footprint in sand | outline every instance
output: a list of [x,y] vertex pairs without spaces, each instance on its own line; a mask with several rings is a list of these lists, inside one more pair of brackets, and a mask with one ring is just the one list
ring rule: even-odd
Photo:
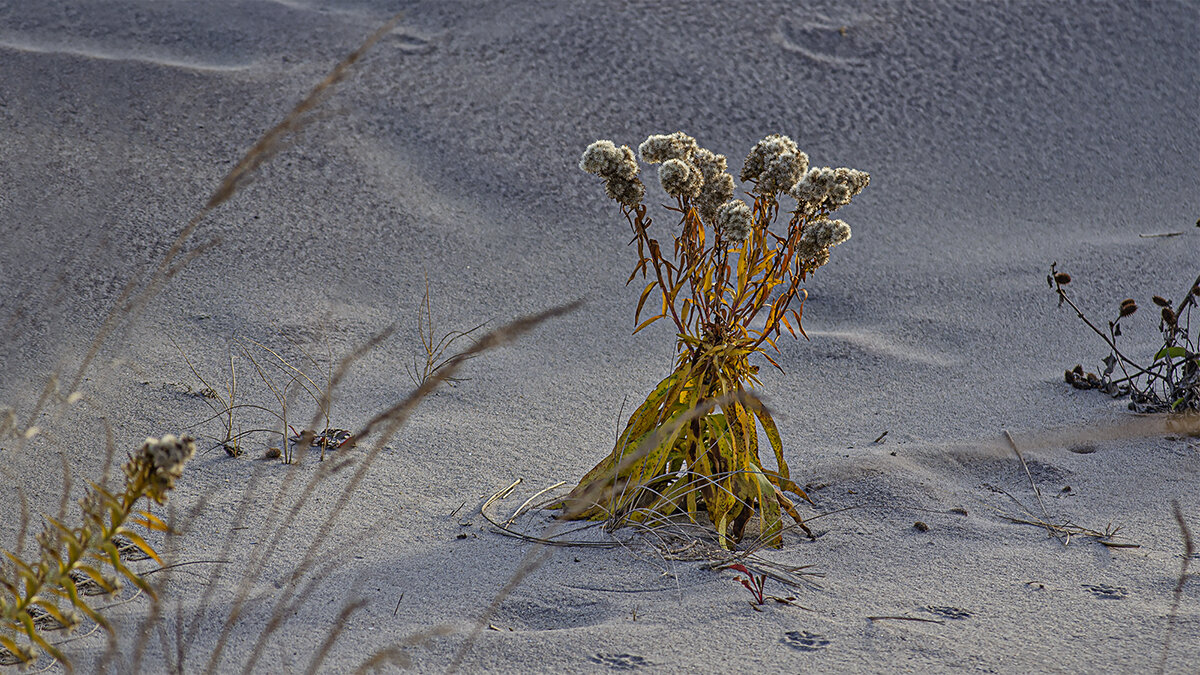
[[821,650],[825,648],[830,644],[829,640],[820,635],[806,631],[790,631],[785,633],[782,642],[795,650],[805,652],[813,652]]
[[633,670],[654,665],[650,662],[641,656],[623,653],[617,654],[599,654],[589,657],[589,660],[595,663],[606,666],[610,669],[615,670]]
[[390,41],[402,52],[408,54],[426,54],[435,50],[436,46],[433,41],[422,36],[407,32],[401,31],[397,31],[390,36]]
[[1126,588],[1104,584],[1083,584],[1082,587],[1090,592],[1096,597],[1100,599],[1111,600],[1120,600],[1125,598],[1129,594]]
[[843,13],[829,16],[815,14],[803,17],[785,18],[779,23],[774,36],[775,41],[786,51],[800,54],[816,62],[845,67],[858,67],[866,65],[869,60],[881,52],[885,38],[885,23],[871,16],[852,13]]
[[935,606],[931,605],[923,608],[926,611],[944,619],[953,620],[964,620],[969,618],[973,615],[969,611],[959,608],[947,606]]

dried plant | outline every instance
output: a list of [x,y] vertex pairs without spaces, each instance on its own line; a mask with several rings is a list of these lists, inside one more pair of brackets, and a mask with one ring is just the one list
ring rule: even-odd
[[[81,613],[111,632],[112,628],[105,618],[82,598],[88,593],[81,586],[93,584],[109,594],[120,588],[122,576],[153,598],[155,593],[146,581],[122,562],[119,546],[121,536],[143,553],[161,564],[158,554],[130,525],[137,525],[149,530],[166,531],[166,525],[149,511],[134,508],[143,497],[163,504],[185,464],[196,453],[193,438],[168,435],[160,439],[148,438],[138,451],[123,467],[126,478],[124,490],[119,494],[112,493],[93,483],[82,503],[82,525],[71,529],[55,518],[45,517],[49,525],[37,538],[40,554],[36,561],[28,562],[6,551],[6,555],[13,564],[14,578],[1,578],[0,585],[7,594],[0,598],[0,643],[7,652],[0,656],[24,663],[34,662],[40,649],[70,667],[66,657],[41,634],[54,628],[75,628],[82,620]],[[28,645],[18,644],[14,635],[23,633],[28,640]],[[106,574],[100,570],[103,565],[111,566],[113,574]]]
[[1118,307],[1116,318],[1108,322],[1107,332],[1090,321],[1067,293],[1066,287],[1071,281],[1071,275],[1058,271],[1054,262],[1046,281],[1059,297],[1059,305],[1067,304],[1089,328],[1103,339],[1110,349],[1109,355],[1103,359],[1104,369],[1100,374],[1085,371],[1082,364],[1066,371],[1064,377],[1066,382],[1079,389],[1098,389],[1114,397],[1130,396],[1129,409],[1139,412],[1200,412],[1200,322],[1193,332],[1191,319],[1200,297],[1200,277],[1187,289],[1178,303],[1157,295],[1151,299],[1159,312],[1159,328],[1163,339],[1162,347],[1149,359],[1134,360],[1117,347],[1117,339],[1122,335],[1121,322],[1138,311],[1139,306],[1133,298],[1124,299]]
[[237,404],[238,384],[235,357],[232,351],[228,352],[229,366],[229,380],[224,386],[216,387],[201,374],[183,349],[172,340],[173,345],[183,358],[190,372],[204,386],[196,393],[214,413],[204,422],[217,421],[221,428],[219,435],[210,436],[228,455],[235,457],[242,455],[241,439],[244,434],[236,423],[235,418],[236,412],[245,406]]
[[[424,354],[424,359],[414,354],[412,366],[406,364],[406,371],[414,386],[420,387],[439,369],[449,363],[453,356],[445,356],[452,346],[460,340],[468,338],[485,326],[487,322],[481,323],[466,331],[452,331],[445,334],[440,338],[436,338],[430,300],[430,291],[428,279],[426,274],[423,298],[417,310],[418,330]],[[467,379],[457,377],[444,380],[449,387]]]
[[[760,513],[760,535],[776,547],[782,543],[782,511],[803,522],[785,491],[808,497],[790,478],[777,426],[764,406],[747,406],[738,394],[760,383],[749,357],[758,354],[779,369],[765,348],[775,348],[783,327],[794,337],[802,333],[803,280],[829,260],[830,248],[849,239],[851,230],[844,222],[827,217],[868,185],[869,175],[852,169],[808,168],[808,157],[787,136],[769,135],[749,151],[740,178],[750,184],[751,203],[734,198],[734,182],[725,157],[699,147],[692,137],[679,133],[650,136],[638,149],[643,162],[658,164],[661,186],[674,203],[664,207],[679,218],[672,245],[666,252],[654,236],[633,150],[602,139],[587,147],[579,167],[604,179],[607,196],[617,201],[633,233],[639,259],[628,281],[649,278],[637,302],[635,334],[664,317],[673,321],[677,335],[675,368],[633,413],[610,455],[589,472],[563,503],[568,518],[643,520],[682,511],[694,518],[702,507],[716,528],[722,547],[741,539],[746,524],[756,510]],[[777,470],[766,469],[759,458],[757,420],[774,450]],[[724,397],[725,404],[683,425],[671,425],[705,402]],[[660,430],[674,428],[634,461],[624,461]],[[661,299],[657,313],[642,322],[640,317],[655,290]],[[796,201],[789,211],[779,201],[785,192]],[[611,486],[596,496],[595,485]]]

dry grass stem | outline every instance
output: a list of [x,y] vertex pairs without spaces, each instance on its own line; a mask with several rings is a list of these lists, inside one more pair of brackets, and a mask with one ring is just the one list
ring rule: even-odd
[[1179,607],[1182,599],[1182,595],[1187,579],[1190,562],[1196,555],[1196,547],[1190,530],[1186,522],[1182,509],[1177,500],[1172,500],[1172,507],[1173,515],[1179,527],[1184,548],[1178,579],[1174,589],[1172,603],[1168,613],[1168,621],[1165,633],[1163,646],[1158,665],[1158,673],[1165,672],[1175,625],[1177,621]]

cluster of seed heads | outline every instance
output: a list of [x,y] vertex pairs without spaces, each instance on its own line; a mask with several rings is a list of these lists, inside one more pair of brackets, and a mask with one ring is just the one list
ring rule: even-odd
[[[745,201],[734,199],[735,185],[727,166],[727,158],[699,146],[694,138],[681,132],[650,136],[638,146],[638,156],[646,163],[659,165],[659,180],[665,192],[687,206],[695,207],[701,221],[717,231],[725,245],[740,245],[755,231],[752,211]],[[782,194],[789,194],[797,200],[796,214],[811,217],[829,213],[846,204],[869,184],[869,174],[846,168],[809,168],[809,158],[790,137],[772,134],[759,141],[744,159],[740,180],[752,183],[751,194],[773,202]],[[600,139],[587,147],[580,161],[580,169],[604,177],[607,195],[632,210],[644,197],[644,186],[637,177],[638,169],[631,149]],[[801,247],[811,270],[827,261],[829,247],[849,239],[850,229],[844,222],[819,219],[807,225]]]
[[610,140],[598,140],[587,147],[580,161],[580,168],[586,172],[596,174],[605,179],[606,192],[609,197],[630,208],[640,204],[646,190],[637,175],[639,169],[631,149],[627,146],[618,147]]
[[754,192],[761,195],[776,195],[788,191],[801,179],[808,167],[809,161],[807,154],[799,150],[797,144],[789,137],[777,134],[772,134],[759,141],[751,150],[745,159],[740,177],[743,182],[755,182]]

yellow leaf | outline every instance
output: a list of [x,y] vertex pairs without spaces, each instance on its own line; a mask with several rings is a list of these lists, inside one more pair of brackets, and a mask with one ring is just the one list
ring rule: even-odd
[[144,553],[162,565],[162,561],[154,549],[139,535],[131,531],[127,528],[122,527],[117,529],[117,534],[121,534],[127,538]]
[[641,323],[633,332],[633,334],[636,334],[646,327],[659,319],[664,318],[665,314],[659,314]]

